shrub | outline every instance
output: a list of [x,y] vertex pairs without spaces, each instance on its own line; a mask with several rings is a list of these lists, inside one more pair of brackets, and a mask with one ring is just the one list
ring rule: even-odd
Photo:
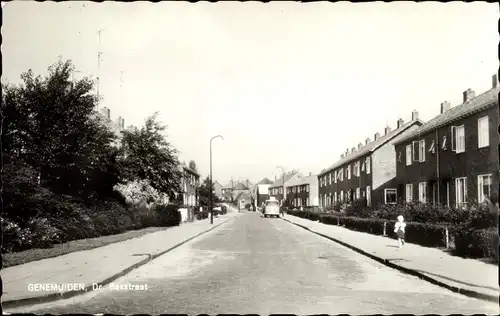
[[[407,224],[405,231],[405,241],[428,247],[446,247],[445,234],[445,227],[440,225],[420,223],[416,222],[411,222]],[[393,231],[395,222],[392,222],[390,231],[395,237],[395,233]],[[389,223],[387,225],[389,228]]]
[[368,208],[366,198],[361,198],[363,199],[358,199],[353,201],[349,204],[346,207],[344,211],[346,215],[347,216],[354,217],[367,218],[372,212],[370,208]]
[[349,229],[357,231],[369,233],[377,235],[383,235],[384,220],[378,219],[359,218],[351,217],[342,217],[341,220],[341,225]]
[[158,213],[160,223],[162,227],[178,226],[181,222],[182,218],[181,219],[181,214],[179,210],[179,206],[174,204],[170,204],[166,205],[159,205],[155,208]]
[[496,228],[478,229],[466,228],[464,229],[455,229],[453,233],[454,243],[453,253],[462,257],[479,258],[488,258],[493,259],[498,263],[499,253],[499,240],[498,229]]

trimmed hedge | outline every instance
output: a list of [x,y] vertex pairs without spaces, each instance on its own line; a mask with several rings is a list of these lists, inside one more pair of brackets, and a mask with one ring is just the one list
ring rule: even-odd
[[181,214],[179,210],[179,206],[174,204],[171,204],[167,205],[162,205],[156,206],[155,211],[158,213],[160,224],[163,227],[178,226],[181,222],[182,218]]
[[453,234],[455,246],[453,250],[454,254],[464,257],[475,258],[487,258],[494,259],[497,263],[499,260],[499,237],[497,228],[477,229],[466,228],[464,229],[455,229]]

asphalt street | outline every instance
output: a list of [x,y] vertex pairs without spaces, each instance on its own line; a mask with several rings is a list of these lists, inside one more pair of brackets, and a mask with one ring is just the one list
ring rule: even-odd
[[114,283],[125,285],[130,284],[147,286],[147,289],[112,290],[108,287],[70,299],[32,308],[22,308],[14,312],[24,312],[60,314],[67,313],[157,314],[164,313],[210,314],[227,313],[257,313],[261,315],[276,313],[317,314],[394,314],[398,313],[413,314],[472,314],[476,313],[499,314],[498,304],[466,297],[449,291],[412,276],[403,274],[344,247],[280,219],[272,218],[262,218],[259,213],[248,213],[238,217],[135,270]]

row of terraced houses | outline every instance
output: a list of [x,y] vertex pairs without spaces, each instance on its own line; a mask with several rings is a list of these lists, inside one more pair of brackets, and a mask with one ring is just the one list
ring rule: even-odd
[[463,92],[463,102],[453,108],[448,101],[441,103],[440,114],[427,122],[420,121],[417,111],[413,111],[411,119],[407,124],[401,119],[397,120],[396,130],[386,126],[383,136],[376,132],[373,141],[368,139],[342,154],[339,160],[318,174],[320,206],[327,206],[340,202],[342,203],[365,197],[369,205],[386,204],[415,201],[451,206],[459,206],[471,201],[483,202],[486,197],[496,203],[498,196],[499,167],[498,134],[499,115],[498,100],[498,77],[493,75],[491,89],[476,96],[474,90],[468,89]]

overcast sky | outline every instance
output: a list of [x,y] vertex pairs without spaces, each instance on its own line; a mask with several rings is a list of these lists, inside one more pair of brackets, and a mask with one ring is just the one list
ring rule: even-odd
[[498,68],[498,5],[483,3],[369,3],[365,4],[337,3],[258,2],[180,3],[170,2],[154,3],[144,2],[119,3],[65,2],[22,2],[6,3],[3,13],[3,81],[19,82],[21,73],[31,68],[36,73],[45,75],[48,66],[57,61],[59,56],[72,60],[78,71],[97,76],[98,30],[103,28],[100,49],[103,53],[100,90],[103,98],[101,105],[110,108],[112,118],[123,116],[126,124],[142,125],[146,117],[156,111],[161,113],[160,120],[168,125],[168,138],[181,153],[180,160],[195,160],[203,177],[209,173],[209,138],[220,133],[225,139],[213,141],[213,178],[225,184],[232,177],[236,180],[241,177],[256,181],[266,177],[274,180],[275,166],[316,173],[336,161],[341,153],[383,130],[387,123],[394,128],[399,117],[409,121],[412,109],[418,109],[421,119],[428,120],[439,113],[440,102],[447,100],[459,104],[464,90],[471,87],[477,94],[491,88],[491,77]]

